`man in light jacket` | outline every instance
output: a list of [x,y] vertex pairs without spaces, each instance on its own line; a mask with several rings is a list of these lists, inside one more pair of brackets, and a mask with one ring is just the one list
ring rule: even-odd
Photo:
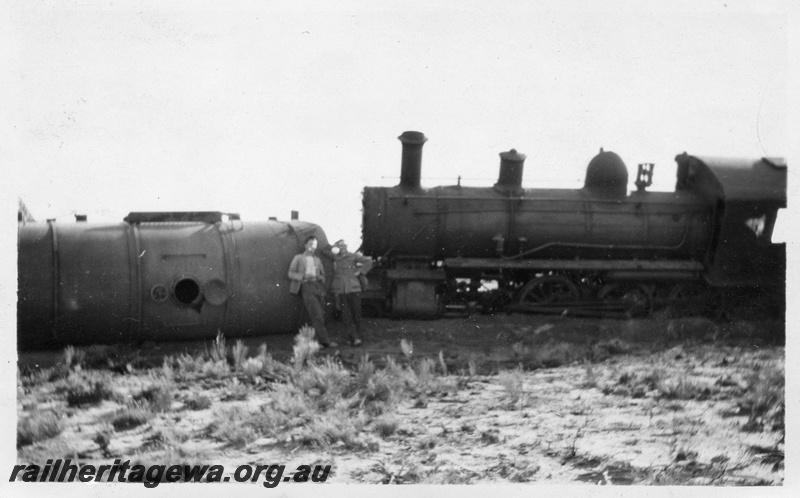
[[361,319],[362,315],[361,302],[361,292],[365,290],[366,276],[373,264],[372,259],[357,253],[350,253],[344,240],[339,240],[331,247],[331,252],[335,255],[334,264],[334,275],[332,287],[334,292],[340,300],[342,307],[342,317],[345,323],[347,331],[353,346],[360,346],[362,342]]
[[305,251],[295,256],[291,262],[288,274],[290,281],[290,294],[301,294],[305,308],[312,323],[317,341],[325,348],[336,347],[336,343],[330,341],[325,324],[325,308],[324,299],[326,291],[324,286],[325,278],[324,268],[320,259],[314,254],[317,247],[317,240],[316,236],[310,236],[304,241]]

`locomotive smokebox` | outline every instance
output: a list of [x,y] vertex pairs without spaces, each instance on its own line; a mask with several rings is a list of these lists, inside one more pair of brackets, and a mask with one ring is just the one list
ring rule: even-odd
[[601,148],[599,153],[590,162],[587,168],[585,183],[584,188],[590,190],[595,194],[602,197],[624,197],[627,195],[628,173],[627,168],[621,158],[614,152],[606,152]]
[[524,163],[526,155],[518,153],[515,148],[509,151],[500,153],[501,162],[499,176],[498,180],[494,187],[499,190],[505,192],[516,192],[521,190],[522,179]]
[[397,138],[401,141],[403,147],[401,169],[400,187],[414,189],[420,187],[422,147],[427,140],[422,132],[410,131],[406,131]]

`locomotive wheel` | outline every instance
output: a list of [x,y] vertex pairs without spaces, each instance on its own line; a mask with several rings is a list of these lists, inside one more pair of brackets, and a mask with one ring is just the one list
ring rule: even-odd
[[625,314],[628,318],[645,316],[649,313],[651,306],[651,296],[649,291],[645,285],[625,282],[614,282],[605,285],[598,294],[598,298],[604,301],[620,302],[625,304]]
[[575,300],[579,295],[576,286],[569,280],[563,277],[557,276],[544,276],[533,279],[523,286],[519,293],[518,303],[523,305],[528,304],[561,303]]

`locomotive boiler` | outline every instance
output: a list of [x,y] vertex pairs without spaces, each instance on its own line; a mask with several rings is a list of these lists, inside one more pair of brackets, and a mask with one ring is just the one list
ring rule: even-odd
[[214,338],[219,331],[228,336],[247,336],[296,331],[302,317],[302,302],[289,293],[287,271],[293,256],[302,251],[305,238],[314,234],[324,246],[325,234],[319,226],[302,221],[280,221],[245,222],[237,216],[216,212],[170,212],[166,213],[130,213],[122,223],[105,224],[85,222],[58,224],[54,222],[20,224],[19,231],[18,289],[18,343],[21,348],[38,348],[64,344],[78,344]]
[[786,162],[764,158],[752,161],[694,157],[684,153],[678,156],[677,186],[673,192],[649,192],[655,165],[639,164],[633,192],[628,193],[628,169],[616,153],[601,150],[588,164],[583,189],[526,189],[521,186],[525,156],[514,149],[500,153],[500,174],[494,186],[481,188],[456,185],[425,188],[420,185],[422,148],[427,139],[421,132],[404,132],[399,138],[403,146],[400,181],[396,187],[365,187],[363,194],[363,251],[380,261],[368,296],[374,306],[397,316],[440,316],[446,309],[476,306],[490,310],[510,306],[519,310],[614,316],[645,312],[657,304],[676,303],[683,306],[715,299],[719,289],[748,289],[771,296],[768,300],[780,302],[785,272],[785,245],[770,242],[778,210],[786,205]]

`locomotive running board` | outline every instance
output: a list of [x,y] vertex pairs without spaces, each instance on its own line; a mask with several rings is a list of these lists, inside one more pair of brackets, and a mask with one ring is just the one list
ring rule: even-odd
[[703,270],[703,265],[696,261],[680,261],[670,260],[660,261],[638,260],[559,260],[543,259],[509,260],[482,258],[448,258],[443,261],[444,268],[461,269],[490,269],[539,270],[543,271],[564,270],[628,271],[683,272],[699,272]]

